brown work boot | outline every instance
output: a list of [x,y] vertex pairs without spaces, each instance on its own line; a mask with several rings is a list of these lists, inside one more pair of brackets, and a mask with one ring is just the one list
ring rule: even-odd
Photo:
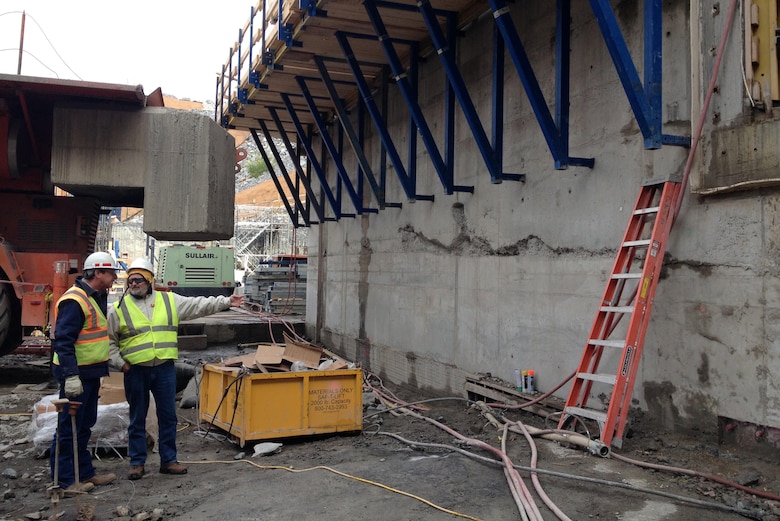
[[66,488],[64,492],[65,497],[74,497],[80,494],[86,494],[93,489],[95,485],[89,482],[81,482],[79,483],[75,483]]
[[177,462],[171,462],[160,467],[160,473],[164,474],[168,474],[181,475],[187,473],[187,467]]
[[144,465],[135,465],[137,466],[132,466],[131,470],[128,475],[128,480],[137,480],[142,478],[145,473]]
[[105,473],[103,474],[97,474],[91,478],[87,479],[82,482],[86,483],[90,483],[96,486],[106,485],[112,482],[116,479],[116,475],[112,473]]

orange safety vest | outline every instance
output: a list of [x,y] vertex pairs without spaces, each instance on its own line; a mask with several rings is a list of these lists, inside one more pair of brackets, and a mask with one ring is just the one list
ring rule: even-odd
[[[74,286],[66,291],[57,303],[58,308],[64,300],[74,300],[79,304],[85,316],[84,324],[74,345],[76,354],[77,364],[83,366],[104,362],[109,359],[109,342],[107,324],[107,320],[96,301],[81,288]],[[59,365],[59,358],[56,352],[53,357],[53,363]]]

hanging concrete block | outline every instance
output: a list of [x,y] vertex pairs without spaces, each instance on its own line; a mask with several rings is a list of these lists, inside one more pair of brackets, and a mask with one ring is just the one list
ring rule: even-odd
[[150,107],[137,111],[71,108],[55,108],[52,154],[52,183],[76,195],[93,195],[106,206],[144,207],[144,232],[160,240],[213,240],[230,238],[233,234],[233,209],[235,185],[235,146],[233,137],[207,116],[193,112]]

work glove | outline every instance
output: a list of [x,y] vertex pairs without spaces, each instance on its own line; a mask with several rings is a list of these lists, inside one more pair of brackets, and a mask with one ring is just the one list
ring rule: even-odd
[[82,383],[79,376],[70,376],[65,381],[65,395],[70,398],[73,398],[83,394],[83,388]]

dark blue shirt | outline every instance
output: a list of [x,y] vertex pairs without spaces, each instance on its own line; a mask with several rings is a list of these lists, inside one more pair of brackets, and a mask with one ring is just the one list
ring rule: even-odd
[[[59,365],[52,364],[52,372],[57,379],[63,380],[71,376],[77,375],[84,379],[100,378],[108,375],[108,361],[79,367],[76,360],[75,343],[84,325],[85,315],[77,301],[70,299],[59,302],[58,313],[55,328],[55,336],[52,340],[52,348],[59,358]],[[99,292],[90,286],[79,275],[76,279],[74,286],[82,289],[97,302],[99,308],[105,317],[107,310],[107,293]]]

